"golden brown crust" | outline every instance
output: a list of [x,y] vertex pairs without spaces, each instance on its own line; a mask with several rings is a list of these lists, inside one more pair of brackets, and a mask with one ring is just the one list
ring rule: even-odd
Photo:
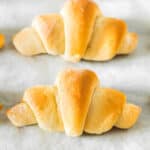
[[98,83],[98,79],[96,75],[92,72],[88,70],[79,70],[69,69],[60,73],[58,78],[57,79],[58,96],[59,100],[59,106],[62,119],[64,123],[64,127],[67,134],[73,136],[78,136],[82,134],[85,122],[85,121],[89,107],[89,106],[91,102],[92,95]]
[[0,48],[3,48],[5,45],[5,36],[4,35],[0,33]]
[[46,53],[45,49],[41,40],[39,36],[33,28],[29,27],[27,28],[25,28],[18,33],[13,37],[13,42],[18,51],[22,54],[26,56],[30,56],[43,53]]
[[100,134],[110,130],[114,125],[117,121],[121,114],[126,101],[126,96],[122,93],[116,90],[107,88],[97,88],[93,96],[91,104],[89,110],[86,120],[85,126],[84,128],[85,132],[90,133]]
[[99,60],[104,61],[112,59],[116,54],[120,46],[124,39],[127,29],[125,22],[117,19],[104,17],[102,18],[97,19],[94,30],[93,35],[89,44],[87,50],[85,54],[84,59],[90,60],[94,60],[98,61]]
[[59,131],[63,130],[63,125],[60,117],[58,111],[55,97],[54,93],[53,88],[48,86],[49,87],[43,86],[36,86],[38,87],[29,88],[25,93],[23,98],[25,102],[29,105],[35,115],[37,121],[40,127],[46,130],[53,131]]
[[65,47],[65,43],[64,30],[64,26],[63,21],[61,16],[57,14],[48,14],[46,15],[42,15],[35,18],[32,24],[32,25],[36,30],[40,36],[41,39],[47,51],[47,53],[55,55],[59,55],[64,53]]
[[62,16],[63,15],[65,31],[65,47],[66,45],[65,52],[65,56],[67,59],[71,59],[71,61],[79,61],[83,56],[87,47],[87,46],[92,34],[95,22],[97,16],[100,15],[100,12],[97,5],[92,1],[88,0],[70,0],[66,2],[61,12]]
[[121,116],[119,118],[115,125],[117,128],[126,129],[131,128],[136,122],[141,112],[141,108],[140,107],[133,104],[129,104],[129,103],[125,105]]
[[3,108],[3,105],[1,103],[0,106],[0,112]]
[[22,102],[18,104],[11,108],[6,112],[9,119],[15,126],[20,127],[28,125],[36,124],[36,122],[37,122],[35,117],[34,114],[31,109],[26,103]]
[[16,126],[23,126],[38,123],[41,128],[51,131],[61,131],[65,130],[68,135],[73,136],[77,136],[81,135],[83,131],[90,133],[100,134],[105,132],[109,130],[114,126],[121,128],[129,128],[133,126],[139,116],[141,108],[132,104],[126,104],[126,96],[121,92],[113,89],[107,88],[100,88],[98,83],[98,79],[95,73],[91,71],[87,70],[65,69],[67,70],[62,71],[57,78],[56,84],[54,87],[46,86],[38,86],[30,88],[26,91],[23,97],[23,101],[7,111],[7,115],[11,122]]
[[117,54],[128,54],[132,53],[135,48],[137,47],[138,41],[138,35],[135,33],[131,33],[133,32],[129,33],[126,33],[126,35],[123,42],[121,44],[119,50]]
[[136,33],[130,33],[127,31],[127,27],[125,22],[121,20],[112,18],[104,17],[101,12],[97,5],[91,0],[68,0],[64,5],[63,9],[61,11],[62,16],[58,14],[48,14],[36,17],[32,23],[33,28],[24,29],[16,35],[13,41],[16,48],[24,55],[34,55],[46,52],[53,55],[63,55],[65,59],[74,62],[76,62],[82,59],[97,61],[106,61],[114,58],[114,56],[122,54],[128,54],[132,52],[136,47],[138,42],[138,38]]

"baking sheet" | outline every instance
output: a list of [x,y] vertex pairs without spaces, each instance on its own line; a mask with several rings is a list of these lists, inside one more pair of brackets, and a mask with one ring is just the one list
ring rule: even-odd
[[[134,31],[139,33],[139,44],[137,50],[132,55],[124,56],[119,56],[108,62],[93,62],[81,61],[80,63],[74,64],[65,61],[59,57],[44,55],[33,57],[25,57],[16,52],[11,42],[12,36],[22,27],[30,24],[33,17],[41,13],[54,12],[58,12],[62,5],[63,1],[57,0],[54,2],[47,0],[43,1],[39,0],[0,0],[0,31],[6,35],[7,39],[7,44],[0,52],[0,102],[4,104],[4,109],[0,113],[0,150],[43,150],[52,149],[61,150],[66,149],[71,150],[81,149],[106,150],[135,150],[148,150],[150,146],[149,137],[150,139],[150,69],[150,22],[148,19],[150,16],[150,12],[148,8],[149,2],[145,1],[144,5],[141,0],[125,1],[114,0],[98,1],[98,2],[102,7],[104,12],[108,15],[114,16],[125,19],[129,26],[129,31]],[[123,130],[115,129],[103,135],[92,135],[84,134],[82,137],[76,138],[67,137],[64,133],[50,133],[42,130],[35,126],[20,128],[13,127],[4,114],[6,109],[20,101],[24,90],[29,87],[36,85],[46,84],[49,85],[53,84],[58,72],[67,67],[86,68],[91,69],[97,73],[101,81],[101,85],[105,87],[112,87],[127,93],[128,101],[140,105],[143,109],[140,118],[135,126],[128,130]]]

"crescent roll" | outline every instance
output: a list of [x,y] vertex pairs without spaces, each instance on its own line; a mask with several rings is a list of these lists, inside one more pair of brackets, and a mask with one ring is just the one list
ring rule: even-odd
[[28,125],[38,124],[40,128],[50,131],[65,131],[67,135],[72,136],[80,136],[84,132],[91,134],[101,134],[106,132],[112,129],[112,127],[115,127],[123,129],[131,128],[136,122],[138,118],[141,111],[140,107],[133,104],[128,103],[126,100],[126,95],[123,93],[117,90],[109,88],[104,88],[100,86],[100,82],[96,74],[89,70],[67,69],[59,73],[57,77],[56,82],[54,86],[38,86],[32,87],[26,90],[23,97],[21,102],[11,108],[7,111],[7,115],[9,119],[15,126],[20,127]]
[[22,54],[27,56],[31,56],[36,55],[42,53],[47,53],[53,55],[62,55],[65,59],[69,61],[76,62],[80,61],[81,59],[97,61],[106,61],[111,59],[118,55],[128,54],[132,52],[137,47],[138,37],[136,33],[128,32],[127,25],[123,20],[107,17],[104,16],[98,6],[94,1],[90,0],[68,0],[64,5],[59,14],[48,14],[37,16],[33,21],[31,26],[23,29],[14,36],[13,42],[17,50]]

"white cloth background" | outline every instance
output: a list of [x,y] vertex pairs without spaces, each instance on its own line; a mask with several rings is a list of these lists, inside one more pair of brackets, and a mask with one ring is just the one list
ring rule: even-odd
[[[11,42],[12,36],[21,28],[30,24],[34,16],[41,14],[52,12],[59,12],[60,9],[64,1],[58,0],[0,0],[0,32],[5,34],[7,38],[7,43],[4,49],[0,51],[0,102],[4,104],[4,109],[0,115],[0,150],[43,150],[56,149],[60,150],[65,149],[71,149],[78,150],[76,149],[111,150],[135,150],[148,150],[150,146],[149,138],[150,136],[150,8],[150,0],[97,0],[101,8],[105,15],[125,19],[129,27],[129,31],[134,31],[139,33],[139,42],[138,47],[133,55],[125,56],[120,56],[108,62],[91,62],[81,61],[80,63],[74,64],[65,61],[59,57],[44,55],[37,56],[32,58],[25,57],[16,52]],[[68,137],[63,133],[51,133],[43,131],[36,126],[27,127],[19,129],[12,126],[4,114],[6,109],[11,106],[20,101],[21,98],[25,89],[31,86],[39,84],[53,84],[57,74],[61,69],[71,66],[92,69],[97,73],[101,81],[101,85],[108,87],[112,87],[123,91],[127,93],[128,101],[133,102],[140,105],[143,110],[139,120],[135,126],[132,129],[123,131],[122,130],[114,129],[112,131],[100,136],[91,135],[84,135],[79,138],[72,138]]]

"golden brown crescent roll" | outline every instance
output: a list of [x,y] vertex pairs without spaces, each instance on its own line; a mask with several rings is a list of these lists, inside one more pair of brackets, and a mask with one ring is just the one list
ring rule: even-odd
[[3,48],[5,44],[5,36],[4,35],[0,33],[0,48]]
[[66,60],[74,62],[80,61],[80,59],[83,59],[97,61],[105,61],[111,59],[118,54],[128,54],[132,52],[136,48],[138,40],[137,34],[128,32],[127,26],[125,22],[121,20],[113,18],[108,17],[104,17],[102,13],[96,3],[91,0],[68,0],[64,5],[62,9],[60,14],[47,14],[39,16],[34,19],[32,23],[32,27],[29,27],[22,30],[13,37],[13,42],[17,50],[22,54],[28,56],[34,55],[42,53],[48,53],[54,55],[63,55]]
[[113,89],[100,87],[98,78],[95,73],[89,70],[66,69],[59,74],[56,80],[56,84],[53,86],[37,86],[27,89],[25,92],[21,102],[7,111],[7,115],[11,122],[16,126],[20,127],[34,124],[38,124],[40,128],[51,131],[65,131],[67,135],[72,136],[80,136],[84,132],[92,134],[101,134],[105,132],[110,130],[113,126],[124,129],[129,128],[133,126],[137,120],[141,111],[140,107],[126,102],[126,98],[125,94],[119,91]]
[[3,105],[1,103],[0,105],[0,110],[4,109],[3,108]]

